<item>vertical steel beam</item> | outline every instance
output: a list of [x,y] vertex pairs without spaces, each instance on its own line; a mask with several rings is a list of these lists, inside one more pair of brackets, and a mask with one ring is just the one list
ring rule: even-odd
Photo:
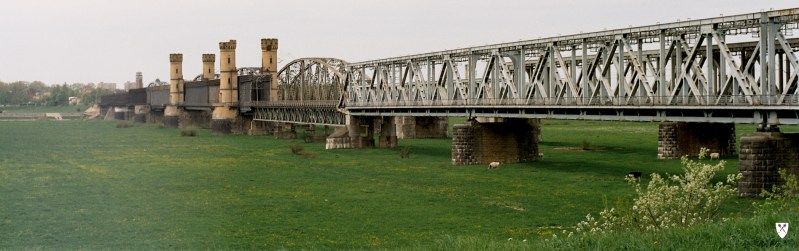
[[477,56],[471,53],[468,57],[467,73],[468,83],[468,96],[470,101],[477,97],[475,95],[477,92],[476,88],[477,90],[475,75]]
[[[727,83],[728,79],[727,72],[726,73],[727,69],[728,66],[726,62],[729,60],[725,57],[726,53],[719,53],[719,64],[718,62],[720,80],[719,81],[719,86],[722,86]],[[725,34],[722,32],[717,32],[718,36],[717,36],[719,41],[716,41],[720,44],[726,44]],[[717,91],[719,95],[726,95],[726,90],[722,90],[718,89]]]
[[646,96],[644,91],[650,87],[644,88],[642,85],[646,84],[645,78],[647,77],[647,71],[646,67],[647,67],[648,58],[645,58],[643,54],[643,42],[642,38],[637,40],[637,45],[638,55],[637,57],[641,66],[641,70],[642,68],[643,72],[639,73],[639,76],[638,81],[639,85],[637,93],[639,97],[643,97]]
[[[678,79],[682,71],[688,71],[683,66],[683,53],[682,44],[679,40],[675,40],[676,44],[676,52],[675,50],[676,58],[676,65],[679,72],[674,78],[674,82],[672,84],[672,88],[677,88],[680,82],[684,82],[684,79]],[[689,92],[687,89],[686,85],[682,85],[681,89],[679,91],[683,104],[687,104]],[[686,37],[684,35],[680,35],[680,41]]]
[[617,77],[618,85],[618,105],[624,104],[626,93],[625,74],[624,53],[625,47],[622,42],[622,36],[617,36],[616,41],[615,41],[618,45],[618,57],[617,61],[618,79]]
[[777,92],[774,94],[782,93],[782,92],[786,86],[784,82],[785,82],[784,67],[783,53],[777,53],[777,60],[778,66],[777,71],[778,77],[777,86]]
[[766,95],[769,99],[769,104],[771,104],[777,100],[773,97],[776,97],[777,92],[776,91],[777,83],[776,72],[777,74],[776,65],[776,35],[779,30],[779,25],[773,22],[769,22],[768,37],[768,77],[768,86]]
[[662,104],[663,96],[665,96],[666,78],[666,50],[665,31],[660,29],[659,38],[659,51],[658,68],[657,73],[658,71],[658,80],[659,78],[657,89],[657,94],[658,98],[656,100],[657,104]]
[[768,75],[769,77],[768,68],[768,53],[769,43],[768,39],[769,35],[769,21],[767,15],[763,15],[759,32],[761,42],[760,53],[760,88],[761,98],[760,100],[762,104],[768,103],[767,95],[768,93]]
[[527,83],[525,79],[526,75],[525,60],[525,52],[524,48],[520,48],[517,55],[515,65],[515,75],[516,80],[513,82],[516,84],[517,96],[516,98],[521,99],[524,94],[526,89]]
[[588,62],[588,57],[586,40],[584,38],[581,43],[582,55],[581,61],[581,65],[582,77],[580,78],[581,92],[582,101],[585,103],[590,99],[591,94],[588,79],[589,81],[588,70],[589,67]]
[[707,36],[706,43],[706,60],[705,60],[707,75],[707,82],[704,89],[704,99],[706,104],[711,104],[712,102],[710,97],[714,94],[715,90],[716,80],[714,65],[714,60],[713,37],[712,33],[713,31],[713,27],[709,25],[702,26],[702,33]]
[[555,81],[556,68],[554,54],[557,49],[554,43],[550,45],[549,53],[547,54],[548,60],[548,66],[546,71],[546,75],[547,83],[546,81],[547,95],[548,99],[546,104],[553,104],[554,99],[556,94],[553,89],[553,85],[556,85]]
[[[571,81],[577,81],[577,62],[576,58],[577,58],[576,50],[576,46],[572,44],[571,49],[571,55],[570,72],[571,76],[570,77]],[[575,95],[573,102],[579,102],[579,98]],[[577,83],[572,82],[576,85]]]

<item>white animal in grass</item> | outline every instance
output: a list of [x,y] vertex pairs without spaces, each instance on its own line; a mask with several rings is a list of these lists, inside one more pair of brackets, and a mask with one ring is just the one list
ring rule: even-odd
[[711,160],[714,159],[718,159],[720,158],[720,154],[715,152],[714,153],[710,153],[710,155],[709,155]]
[[495,169],[499,167],[500,166],[500,162],[491,162],[489,165],[489,169]]

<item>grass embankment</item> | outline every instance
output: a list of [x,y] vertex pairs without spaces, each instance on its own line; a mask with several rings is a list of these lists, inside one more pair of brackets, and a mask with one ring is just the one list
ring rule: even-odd
[[[214,137],[206,130],[200,130],[198,137],[181,137],[178,130],[138,124],[130,128],[115,128],[116,122],[92,121],[37,121],[33,122],[0,122],[0,244],[0,248],[192,248],[347,248],[458,247],[451,239],[474,239],[482,243],[506,243],[508,238],[537,242],[581,221],[587,213],[596,213],[606,206],[628,205],[632,191],[623,178],[630,171],[675,173],[680,171],[679,160],[660,161],[655,158],[657,147],[657,123],[550,121],[544,124],[541,148],[545,156],[540,162],[505,165],[492,172],[481,166],[451,166],[450,161],[450,139],[402,140],[399,146],[411,146],[411,157],[402,159],[397,149],[324,150],[323,143],[303,144],[301,140],[276,140],[269,137],[230,136]],[[722,209],[729,215],[749,217],[752,199],[735,199]],[[289,148],[300,143],[309,154],[294,155]],[[737,172],[737,160],[730,159],[725,174]],[[590,142],[594,150],[582,151],[583,140]],[[755,131],[752,126],[739,127],[739,133]],[[762,229],[764,234],[773,234],[773,225]]]
[[4,113],[76,113],[83,112],[88,108],[83,105],[71,105],[69,106],[4,106],[0,108]]

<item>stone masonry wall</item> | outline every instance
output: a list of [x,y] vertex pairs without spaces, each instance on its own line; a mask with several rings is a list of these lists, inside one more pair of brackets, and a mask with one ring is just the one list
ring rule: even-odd
[[446,117],[417,117],[403,116],[401,117],[395,117],[394,121],[396,124],[396,135],[398,139],[425,138],[447,138],[448,118]]
[[754,135],[742,137],[741,142],[740,165],[739,170],[743,178],[738,183],[738,187],[739,195],[752,197],[757,196],[765,189],[770,189],[781,182],[778,169],[787,169],[790,174],[799,175],[799,134],[784,134],[777,132],[759,132]]
[[180,113],[179,120],[179,128],[194,127],[203,128],[207,129],[210,128],[211,115],[211,111],[203,111],[185,110]]
[[523,119],[506,119],[501,122],[489,123],[479,123],[475,121],[471,121],[464,124],[458,124],[453,127],[452,160],[453,165],[484,164],[496,161],[502,163],[512,163],[532,161],[536,160],[538,156],[538,142],[539,124],[535,121]]
[[685,155],[692,156],[696,156],[699,152],[700,148],[704,147],[723,156],[731,156],[735,155],[735,128],[734,124],[728,123],[697,123],[675,122],[664,122],[659,125],[658,146],[658,159],[665,159],[678,158]]

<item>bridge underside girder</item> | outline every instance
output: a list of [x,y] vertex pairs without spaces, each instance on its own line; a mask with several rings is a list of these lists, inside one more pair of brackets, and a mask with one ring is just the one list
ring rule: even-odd
[[598,107],[575,107],[429,107],[407,108],[385,108],[375,109],[351,108],[347,111],[354,116],[437,116],[460,117],[491,117],[514,118],[555,119],[582,120],[631,121],[646,122],[696,122],[770,124],[774,125],[783,124],[799,124],[799,111],[790,107],[767,107],[762,109],[742,107],[738,108],[729,108],[705,109],[701,107],[672,107],[668,106],[652,107],[616,107],[612,106]]
[[254,109],[254,121],[281,122],[299,124],[330,125],[333,126],[342,126],[346,124],[345,114],[334,107],[258,107]]

